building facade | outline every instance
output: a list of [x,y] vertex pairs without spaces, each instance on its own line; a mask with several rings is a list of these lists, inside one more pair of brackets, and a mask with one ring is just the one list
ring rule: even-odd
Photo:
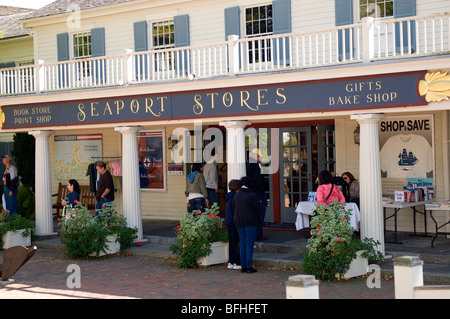
[[[367,2],[352,0],[320,1],[310,2],[290,0],[258,1],[245,0],[103,1],[92,5],[88,1],[56,2],[20,18],[19,24],[32,31],[33,46],[16,50],[32,50],[33,64],[23,66],[15,56],[0,54],[0,101],[3,133],[28,132],[36,137],[36,209],[37,233],[52,233],[52,194],[59,183],[75,176],[83,183],[89,184],[89,177],[82,169],[100,159],[118,166],[116,200],[131,226],[138,226],[142,237],[142,219],[178,219],[186,211],[185,180],[193,161],[208,161],[213,147],[219,155],[219,205],[223,208],[228,180],[245,176],[245,163],[252,148],[260,148],[267,200],[266,222],[295,222],[295,206],[317,188],[317,173],[326,168],[338,176],[349,170],[360,182],[361,234],[383,241],[384,222],[383,197],[394,197],[394,192],[412,183],[426,183],[434,193],[434,199],[442,201],[449,198],[448,121],[450,80],[447,74],[450,67],[450,36],[449,5],[447,1],[399,0]],[[411,231],[415,223],[410,209],[401,209],[396,226],[400,231]],[[441,224],[450,218],[447,211],[435,216]],[[393,220],[387,220],[386,229],[394,229]],[[417,222],[417,230],[424,231],[424,224]],[[428,216],[428,231],[432,232],[432,223]],[[9,44],[1,40],[0,49]]]

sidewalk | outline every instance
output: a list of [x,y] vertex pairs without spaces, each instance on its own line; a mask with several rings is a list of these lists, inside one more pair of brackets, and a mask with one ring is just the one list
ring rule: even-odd
[[[64,254],[64,248],[58,238],[39,240],[33,243],[38,247],[37,254],[13,276],[14,282],[1,285],[0,298],[43,298],[47,299],[86,298],[100,299],[107,298],[183,299],[286,299],[285,283],[289,277],[301,273],[301,252],[307,244],[306,233],[271,229],[265,229],[265,235],[269,240],[255,242],[254,266],[259,272],[252,274],[244,274],[237,270],[228,270],[225,264],[193,269],[179,269],[168,247],[176,237],[172,230],[176,226],[176,222],[166,221],[144,221],[144,234],[146,241],[140,246],[131,247],[121,254],[94,259],[69,259]],[[417,254],[424,262],[424,279],[426,284],[450,284],[450,240],[440,237],[435,241],[435,249],[430,247],[431,237],[413,237],[403,233],[400,237],[402,244],[386,244],[386,253],[395,256]],[[380,288],[367,288],[367,278],[359,278],[330,283],[321,281],[319,288],[320,299],[394,299],[394,280],[388,276],[393,274],[393,263],[389,260],[380,264],[384,275]],[[72,264],[78,265],[80,270],[81,288],[68,288],[67,282],[72,273],[67,271],[67,267]]]

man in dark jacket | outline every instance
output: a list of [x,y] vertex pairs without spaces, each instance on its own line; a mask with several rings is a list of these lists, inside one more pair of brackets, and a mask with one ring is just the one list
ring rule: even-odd
[[96,196],[97,202],[96,210],[102,209],[102,207],[105,203],[114,201],[115,198],[114,193],[114,184],[112,176],[106,168],[106,164],[99,160],[96,164],[97,171],[100,175],[99,183],[98,184]]
[[242,269],[241,272],[253,273],[257,271],[252,266],[253,248],[256,237],[256,233],[260,218],[261,208],[261,203],[255,191],[251,188],[253,184],[252,180],[247,177],[241,178],[242,186],[234,196],[232,204],[234,215],[234,223],[237,228],[240,240],[240,256]]

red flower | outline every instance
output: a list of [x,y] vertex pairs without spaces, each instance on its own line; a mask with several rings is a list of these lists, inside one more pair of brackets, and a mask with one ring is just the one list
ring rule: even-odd
[[57,218],[57,221],[60,221],[60,218]]
[[343,240],[341,239],[337,240],[340,242],[343,242]]
[[207,217],[212,217],[212,215],[210,214],[208,214]]
[[217,219],[217,215],[216,215],[212,217],[215,219]]
[[76,220],[74,220],[74,223],[76,223]]
[[78,200],[74,200],[74,203],[77,204],[78,202]]
[[107,229],[110,227],[106,226]]
[[5,209],[2,209],[2,212],[5,212]]
[[140,246],[143,244],[141,242],[137,242],[137,245]]
[[321,227],[317,227],[317,230],[321,230]]
[[343,217],[342,220],[346,220],[346,217]]

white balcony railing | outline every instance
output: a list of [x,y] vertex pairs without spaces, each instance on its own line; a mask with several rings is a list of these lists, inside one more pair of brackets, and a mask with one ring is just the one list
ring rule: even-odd
[[0,96],[18,94],[109,86],[139,83],[154,83],[170,80],[201,78],[209,78],[264,71],[291,70],[348,63],[369,63],[376,60],[442,54],[450,54],[450,14],[421,17],[411,17],[399,19],[379,19],[366,18],[360,23],[323,30],[240,39],[236,36],[230,36],[226,42],[196,46],[139,52],[126,49],[122,55],[48,63],[36,61],[35,65],[14,68],[0,69]]

